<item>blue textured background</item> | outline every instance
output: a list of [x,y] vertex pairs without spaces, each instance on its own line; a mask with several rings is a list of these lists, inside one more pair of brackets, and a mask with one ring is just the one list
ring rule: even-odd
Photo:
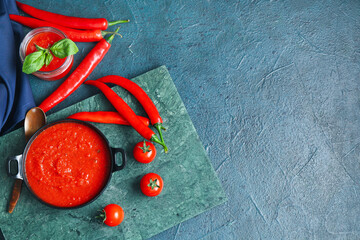
[[[109,74],[118,74],[127,77],[133,77],[164,64],[168,67],[174,81],[227,194],[229,199],[227,203],[158,235],[154,239],[360,239],[360,111],[360,2],[356,0],[350,1],[315,1],[309,0],[287,1],[169,1],[122,0],[88,1],[22,0],[33,6],[64,14],[88,17],[105,17],[110,20],[128,18],[132,21],[121,28],[124,39],[116,38],[110,51],[90,77],[94,79]],[[37,104],[62,82],[45,82],[32,77],[31,81]],[[56,109],[60,109],[95,93],[94,88],[83,86]],[[75,67],[95,43],[79,43],[80,51],[75,58]]]

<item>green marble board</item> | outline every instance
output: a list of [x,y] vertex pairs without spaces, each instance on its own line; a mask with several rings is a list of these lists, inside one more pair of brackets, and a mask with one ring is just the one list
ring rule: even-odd
[[[7,213],[8,202],[14,180],[8,177],[6,173],[6,166],[7,158],[21,153],[25,145],[23,129],[16,130],[0,138],[0,178],[1,182],[0,195],[0,227],[6,239],[146,239],[226,201],[223,190],[203,147],[184,105],[165,65],[132,79],[137,83],[147,92],[158,108],[168,130],[163,134],[170,152],[166,155],[161,148],[157,146],[158,152],[156,159],[151,164],[142,164],[135,161],[131,154],[133,146],[143,138],[130,127],[108,124],[95,124],[107,137],[112,147],[121,147],[125,149],[128,156],[128,163],[124,170],[114,173],[110,183],[102,195],[94,202],[82,208],[70,210],[62,210],[50,208],[36,200],[24,186],[17,207],[11,215]],[[63,119],[76,112],[85,111],[114,110],[101,93],[82,101],[49,116],[48,121]],[[110,203],[116,203],[122,206],[125,212],[124,222],[120,226],[111,228],[101,224],[95,218],[97,210]],[[141,177],[148,172],[155,172],[162,176],[165,182],[163,192],[158,196],[154,198],[144,196],[138,187]],[[132,107],[137,114],[146,116],[140,104],[126,91],[116,86],[112,88]]]

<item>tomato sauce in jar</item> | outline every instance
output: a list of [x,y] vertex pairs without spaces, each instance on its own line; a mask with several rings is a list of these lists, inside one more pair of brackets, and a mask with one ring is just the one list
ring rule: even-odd
[[[20,49],[20,56],[23,62],[25,57],[33,52],[37,51],[35,44],[41,47],[46,49],[52,46],[56,42],[67,37],[64,33],[57,29],[49,27],[43,27],[34,29],[27,34],[21,44]],[[51,62],[48,66],[44,65],[41,69],[33,74],[38,77],[45,80],[57,80],[63,77],[69,73],[73,64],[73,56],[71,55],[66,57],[62,59],[57,57],[52,54],[53,58]]]
[[110,175],[111,167],[111,157],[106,140],[95,130],[90,127],[80,123],[70,122],[62,122],[49,127],[40,133],[32,142],[25,156],[25,175],[29,187],[35,195],[43,201],[51,205],[58,207],[75,207],[81,205],[90,201],[98,195],[106,185]]
[[[56,42],[62,39],[64,39],[64,37],[57,34],[53,32],[41,32],[34,36],[30,41],[27,46],[26,51],[26,56],[36,51],[37,51],[35,44],[41,47],[46,49],[50,47]],[[53,55],[53,59],[49,65],[48,66],[44,65],[39,71],[52,71],[56,69],[57,69],[63,65],[66,59],[66,58],[61,59]]]

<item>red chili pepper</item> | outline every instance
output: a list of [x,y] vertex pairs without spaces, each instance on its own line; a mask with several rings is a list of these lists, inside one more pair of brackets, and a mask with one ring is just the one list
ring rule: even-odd
[[17,6],[23,11],[28,14],[36,18],[49,22],[66,27],[78,29],[95,29],[106,30],[110,26],[121,23],[129,22],[129,20],[121,20],[112,22],[108,22],[105,18],[84,18],[67,16],[46,11],[38,9],[29,5],[16,1]]
[[104,39],[99,42],[90,52],[79,65],[65,81],[48,97],[42,102],[39,106],[45,113],[61,102],[75,91],[86,79],[100,62],[108,51],[111,46],[111,44],[116,32],[120,29],[118,28],[115,33],[110,36],[107,40]]
[[[85,121],[101,123],[113,124],[126,125],[130,125],[128,121],[121,116],[118,112],[104,111],[98,111],[96,112],[79,112],[71,115],[67,117],[67,118],[80,120]],[[142,122],[147,126],[149,125],[149,119],[141,116],[137,116],[140,120]]]
[[166,130],[165,129],[162,125],[163,122],[157,109],[155,105],[150,98],[142,88],[134,82],[126,78],[120,76],[114,75],[110,75],[103,77],[96,80],[105,83],[112,83],[118,85],[122,87],[131,93],[140,103],[143,107],[145,111],[148,115],[150,119],[152,125],[156,128],[159,133],[160,138],[164,143],[164,140],[162,134],[162,129]]
[[101,82],[89,80],[84,83],[86,84],[93,85],[100,89],[106,97],[115,108],[130,124],[138,133],[146,139],[157,143],[163,146],[165,152],[168,151],[167,147],[164,142],[160,141],[160,140],[157,136],[149,127],[142,123],[134,112],[123,99],[116,94],[112,89],[105,84]]
[[96,42],[102,40],[105,35],[113,32],[109,32],[98,30],[80,30],[68,28],[59,25],[44,21],[33,18],[27,17],[11,14],[9,14],[10,19],[28,27],[32,28],[45,27],[53,27],[58,29],[62,31],[66,34],[68,38],[76,42]]

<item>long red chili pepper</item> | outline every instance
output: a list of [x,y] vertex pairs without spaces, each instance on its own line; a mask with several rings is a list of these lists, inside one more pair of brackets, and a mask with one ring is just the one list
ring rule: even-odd
[[68,38],[76,42],[96,42],[102,40],[105,35],[110,33],[112,32],[108,32],[99,30],[81,30],[73,29],[61,26],[48,22],[40,20],[33,18],[27,17],[11,14],[9,14],[10,19],[28,27],[32,28],[45,27],[53,27],[58,29],[62,31],[66,34]]
[[157,143],[163,146],[165,152],[168,151],[167,147],[164,142],[161,141],[157,136],[149,127],[142,123],[134,112],[123,99],[116,94],[112,89],[105,84],[97,81],[89,80],[84,83],[86,84],[95,86],[101,90],[106,97],[115,108],[130,124],[138,133],[146,139]]
[[79,65],[65,81],[48,97],[42,102],[39,106],[45,113],[61,102],[75,91],[86,79],[100,62],[108,51],[110,47],[115,34],[119,29],[119,27],[107,40],[103,39],[98,43],[83,60]]
[[164,140],[162,134],[162,129],[166,129],[162,126],[163,121],[155,105],[150,98],[142,88],[134,82],[126,78],[120,76],[114,75],[109,75],[98,79],[96,80],[105,83],[112,83],[118,85],[122,87],[131,93],[140,103],[143,107],[145,111],[148,115],[150,119],[152,125],[156,128],[159,133],[160,138],[164,143]]
[[[67,118],[80,120],[85,121],[101,123],[115,124],[124,125],[130,125],[118,112],[104,111],[98,111],[96,112],[79,112],[71,115],[67,117]],[[149,119],[145,117],[140,116],[136,116],[140,119],[141,122],[147,126],[149,125]]]
[[67,16],[46,11],[38,9],[29,5],[16,1],[17,6],[23,11],[28,14],[36,18],[66,27],[78,29],[95,29],[106,30],[110,26],[121,23],[129,22],[129,20],[121,20],[112,22],[108,22],[105,18],[84,18]]

